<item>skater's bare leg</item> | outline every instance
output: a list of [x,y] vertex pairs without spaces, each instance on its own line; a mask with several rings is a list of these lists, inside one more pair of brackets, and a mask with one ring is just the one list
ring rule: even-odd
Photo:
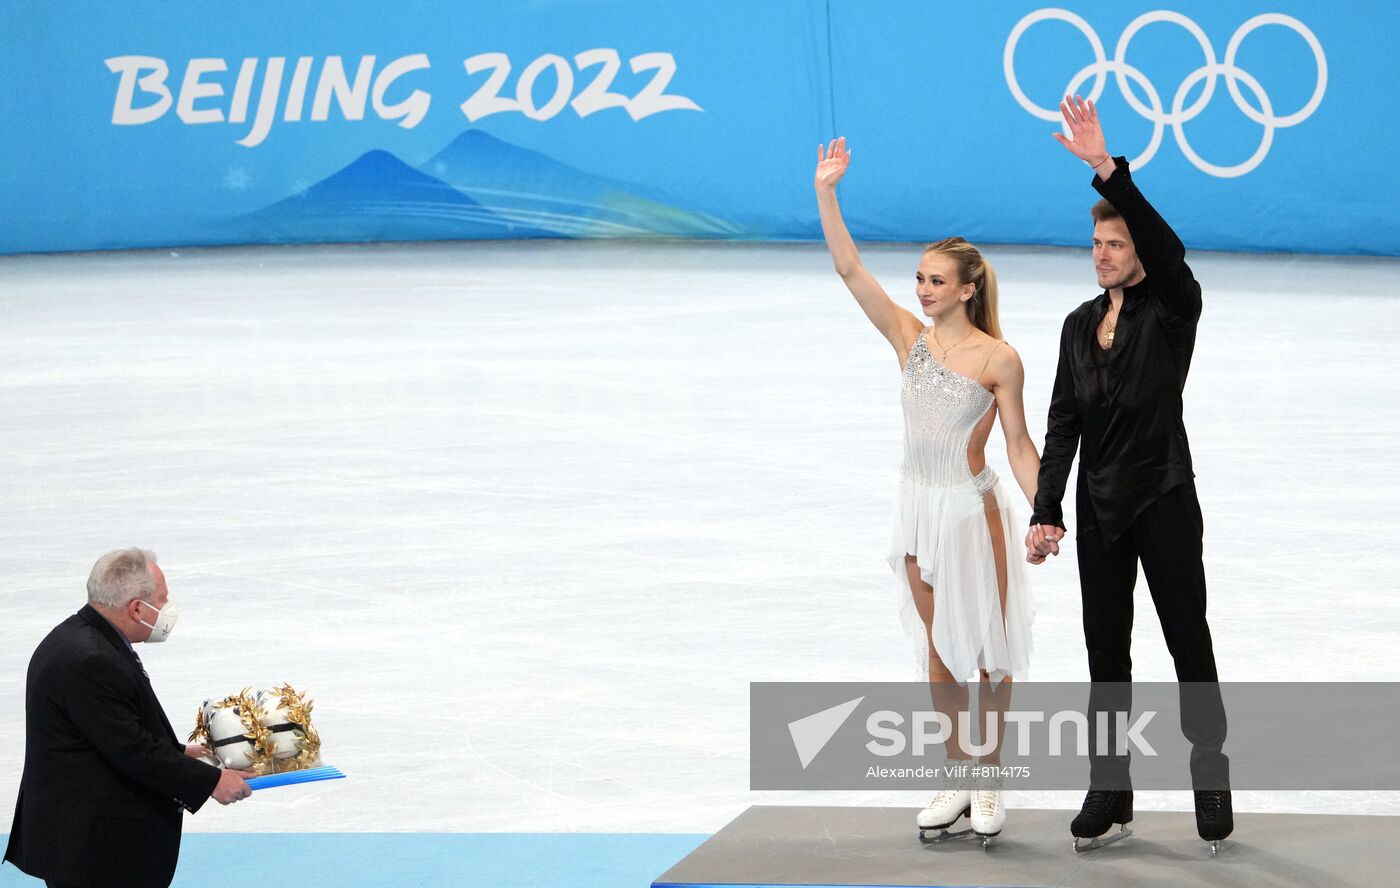
[[[971,756],[965,751],[970,745],[968,738],[961,735],[959,714],[968,712],[969,690],[965,684],[960,685],[938,656],[932,641],[932,624],[934,608],[934,589],[923,580],[915,556],[906,555],[905,562],[910,587],[917,611],[924,625],[928,649],[928,676],[934,710],[949,718],[952,728],[949,741],[945,745],[947,759],[968,760]],[[968,717],[963,715],[962,722],[966,722]]]
[[[1005,713],[1010,709],[1012,678],[1007,676],[995,686],[991,684],[989,674],[982,669],[979,687],[979,724],[984,732],[991,731],[994,744],[991,751],[980,756],[981,764],[999,764],[1004,734]],[[988,491],[984,496],[985,515],[995,564],[1004,631],[1008,586],[1008,556],[1001,512],[997,504],[994,491]],[[988,739],[985,735],[979,738],[984,745]]]
[[[932,644],[932,624],[934,608],[934,590],[923,579],[914,556],[906,555],[906,569],[916,608],[924,625],[926,642],[928,646],[928,676],[934,711],[947,718],[951,728],[949,739],[945,743],[945,755],[948,760],[969,762],[968,743],[960,728],[968,723],[966,717],[960,719],[959,714],[967,712],[969,701],[969,687],[965,684],[959,684],[938,655]],[[930,803],[917,817],[920,842],[939,842],[952,837],[971,835],[971,827],[956,832],[949,830],[960,818],[971,815],[971,793],[963,781],[939,790]],[[966,781],[967,777],[949,773],[950,778]]]

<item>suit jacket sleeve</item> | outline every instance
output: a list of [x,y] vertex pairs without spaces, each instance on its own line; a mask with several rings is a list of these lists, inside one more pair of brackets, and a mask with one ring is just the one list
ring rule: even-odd
[[211,795],[221,776],[218,768],[185,755],[183,749],[169,739],[154,735],[144,725],[136,703],[140,690],[130,675],[113,669],[109,660],[98,656],[88,656],[79,661],[70,677],[67,697],[70,720],[80,733],[115,770],[161,798],[170,798],[192,812],[197,811]]

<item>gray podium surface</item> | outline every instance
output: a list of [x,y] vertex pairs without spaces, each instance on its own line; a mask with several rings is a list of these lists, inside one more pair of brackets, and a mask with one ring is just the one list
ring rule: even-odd
[[653,882],[654,888],[700,888],[706,886],[1014,886],[1020,888],[1051,886],[1328,886],[1388,886],[1400,884],[1400,817],[1236,813],[1236,830],[1213,859],[1208,844],[1198,838],[1193,813],[1139,811],[1131,825],[1133,836],[1093,851],[1076,853],[1067,827],[1075,812],[1064,810],[1011,810],[1006,829],[987,850],[971,835],[926,845],[919,842],[912,808],[753,806]]

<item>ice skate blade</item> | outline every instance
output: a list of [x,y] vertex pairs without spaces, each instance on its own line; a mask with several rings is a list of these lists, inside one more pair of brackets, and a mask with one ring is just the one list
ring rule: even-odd
[[[955,831],[951,831],[946,827],[919,828],[919,838],[922,844],[940,844],[949,840],[973,834],[971,828]],[[936,831],[937,835],[930,837],[925,834]]]
[[928,826],[916,825],[922,837],[925,832],[940,831],[946,832],[960,820],[968,818],[968,829],[951,834],[954,835],[962,835],[969,831],[971,827],[970,818],[971,810],[970,806],[966,807],[944,823],[936,825]]
[[983,850],[988,852],[994,838],[999,835],[999,832],[987,834],[977,833],[976,835],[980,838]]
[[1215,840],[1207,840],[1210,845],[1212,858],[1216,857],[1218,852],[1224,843],[1224,839],[1219,839]]
[[1075,837],[1073,847],[1076,852],[1084,852],[1094,850],[1131,836],[1134,832],[1125,824],[1121,824],[1119,832],[1106,838],[1102,837],[1093,837],[1086,845],[1080,846],[1081,837]]

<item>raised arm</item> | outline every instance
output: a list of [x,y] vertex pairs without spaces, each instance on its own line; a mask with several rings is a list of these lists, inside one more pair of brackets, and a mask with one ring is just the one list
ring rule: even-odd
[[1185,260],[1185,247],[1176,234],[1138,189],[1132,180],[1127,159],[1109,155],[1096,108],[1093,103],[1075,96],[1065,98],[1060,107],[1072,139],[1057,132],[1052,135],[1073,154],[1095,170],[1093,186],[1123,217],[1150,285],[1149,290],[1169,318],[1193,324],[1201,314],[1201,290]]
[[912,313],[895,304],[877,281],[862,264],[857,248],[843,220],[836,195],[836,186],[848,168],[851,156],[842,137],[832,141],[829,146],[819,146],[815,183],[820,218],[826,242],[832,257],[835,269],[870,321],[900,354],[907,346],[907,339],[911,339],[923,325]]

